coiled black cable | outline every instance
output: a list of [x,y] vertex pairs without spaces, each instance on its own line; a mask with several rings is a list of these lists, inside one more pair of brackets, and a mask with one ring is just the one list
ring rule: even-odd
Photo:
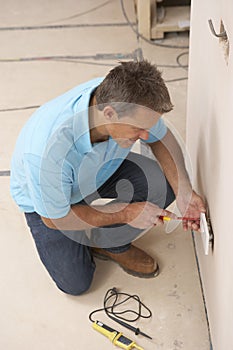
[[[105,311],[106,315],[111,319],[130,330],[134,332],[136,335],[140,334],[150,339],[152,339],[151,337],[144,333],[138,328],[134,327],[126,322],[134,322],[142,318],[151,318],[152,314],[151,310],[143,303],[138,295],[131,295],[127,293],[119,292],[115,287],[109,289],[106,293],[104,297],[103,308],[96,309],[89,314],[89,319],[91,322],[95,322],[92,316],[96,313],[103,311]],[[130,301],[135,301],[137,309],[136,310],[128,309],[123,310],[118,307]]]

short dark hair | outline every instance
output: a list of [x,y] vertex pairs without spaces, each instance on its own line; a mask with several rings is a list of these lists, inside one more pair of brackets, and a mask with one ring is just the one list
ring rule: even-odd
[[[146,60],[134,61],[120,62],[120,65],[116,66],[110,71],[102,82],[97,88],[95,92],[96,102],[97,100],[98,109],[103,110],[105,104],[109,104],[118,111],[116,106],[130,104],[133,106],[138,105],[144,106],[162,114],[171,111],[173,107],[170,98],[169,93],[161,74],[157,67]],[[124,107],[122,108],[123,113],[130,108]]]

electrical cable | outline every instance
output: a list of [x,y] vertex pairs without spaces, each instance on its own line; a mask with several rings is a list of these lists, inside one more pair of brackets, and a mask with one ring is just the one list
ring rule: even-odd
[[112,2],[114,0],[109,0],[97,6],[83,12],[78,13],[71,16],[60,19],[59,19],[48,23],[54,23],[67,20],[73,19],[90,13],[99,9]]
[[[69,62],[83,64],[106,66],[111,66],[115,67],[116,66],[115,64],[101,63],[92,62],[86,61],[82,61],[74,59],[55,59],[55,58],[53,59],[54,61]],[[156,65],[157,67],[170,68],[181,68],[186,69],[183,67],[187,67],[189,66],[177,65],[173,65],[165,64],[163,65]],[[1,59],[0,61],[1,63]]]
[[63,61],[80,59],[84,59],[90,58],[94,59],[94,56],[84,56],[66,55],[60,56],[62,55],[55,56],[44,56],[38,57],[40,56],[34,57],[24,57],[16,58],[0,59],[0,62],[6,63],[13,62],[21,62],[38,61],[47,61],[52,60]]
[[[0,63],[22,62],[37,61],[50,61],[69,62],[76,63],[93,65],[108,66],[115,66],[115,64],[105,63],[101,63],[86,61],[81,61],[82,58],[84,60],[88,58],[95,59],[99,59],[94,56],[82,56],[70,55],[66,55],[62,56],[60,55],[58,56],[51,56],[31,57],[10,58],[4,59],[0,59]],[[185,65],[181,65],[180,63],[177,65],[170,65],[168,64],[156,65],[157,67],[170,68],[182,68],[184,69],[189,66]],[[127,57],[124,57],[129,55],[125,54],[127,55],[122,54],[122,58]]]
[[123,22],[124,23],[103,23],[83,24],[74,24],[54,25],[47,25],[27,26],[18,26],[12,27],[14,26],[8,27],[0,27],[0,31],[11,31],[30,30],[36,30],[65,29],[79,28],[92,27],[115,27],[128,26],[128,24]]
[[124,0],[120,0],[122,12],[128,24],[135,33],[136,33],[137,37],[139,37],[151,45],[160,46],[160,47],[176,49],[186,49],[190,47],[188,46],[184,46],[172,45],[164,44],[152,41],[143,36],[143,35],[139,33],[137,28],[135,29],[133,25],[130,21],[127,15],[124,4]]
[[[32,30],[53,29],[78,28],[79,27],[96,27],[101,26],[99,27],[106,26],[122,26],[129,25],[136,35],[151,45],[153,45],[168,48],[175,48],[179,49],[188,48],[188,46],[169,45],[156,42],[149,40],[137,31],[136,23],[131,23],[129,19],[125,10],[124,1],[125,0],[120,0],[122,12],[124,17],[126,21],[126,23],[107,23],[85,24],[75,24],[53,25],[48,25],[28,26],[6,27],[0,27],[0,31],[27,30]],[[98,5],[97,7],[83,13],[78,14],[64,19],[64,20],[67,19],[77,17],[89,12],[93,11],[99,8]],[[54,22],[60,21],[63,19],[55,21]],[[108,3],[109,1],[105,3],[104,4],[104,5]],[[134,27],[135,24],[135,29]]]
[[105,63],[101,63],[85,61],[82,61],[74,59],[55,59],[54,57],[53,61],[66,62],[82,64],[90,65],[105,66],[115,67],[115,64]]
[[184,55],[188,55],[190,53],[187,51],[185,52],[184,52],[178,55],[176,59],[177,64],[182,68],[187,70],[188,69],[188,65],[182,65],[180,61],[180,58],[184,56]]
[[1,171],[0,172],[0,176],[10,176],[10,170],[3,170]]
[[[79,17],[86,14],[90,13],[99,9],[112,2],[112,0],[109,0],[97,6],[83,12],[75,14],[74,15],[53,21],[47,22],[47,25],[46,24],[38,26],[29,26],[9,27],[0,27],[0,31],[15,30],[28,30],[47,29],[54,29],[69,28],[73,28],[82,26],[86,26],[81,24],[55,25],[48,25],[50,23],[54,23],[71,19]],[[107,23],[105,24],[96,24],[97,26],[108,25],[106,26],[121,25],[129,25],[125,23],[114,23],[116,24],[111,23]],[[85,25],[88,26],[92,26],[94,25],[88,24]]]
[[[95,322],[92,317],[97,312],[105,311],[106,315],[111,319],[123,326],[132,331],[137,335],[140,334],[150,339],[153,339],[138,328],[134,327],[126,322],[134,322],[142,318],[151,318],[152,314],[151,310],[141,301],[138,295],[131,295],[127,293],[119,292],[115,287],[109,289],[106,293],[104,299],[103,308],[97,309],[93,311],[89,314],[89,319],[91,322]],[[137,303],[137,311],[131,309],[127,309],[122,311],[116,308],[132,300]],[[141,312],[144,308],[148,312],[146,313]],[[119,298],[124,296],[124,299],[120,301]]]
[[[43,61],[53,60],[54,61],[75,63],[96,65],[103,66],[115,66],[114,64],[110,64],[106,63],[81,61],[79,60],[84,60],[89,58],[94,59],[106,59],[115,58],[113,59],[120,58],[129,58],[129,54],[123,55],[125,54],[98,54],[94,56],[80,56],[72,55],[56,56],[34,57],[24,57],[13,59],[0,59],[0,63],[15,62]],[[121,0],[122,10],[124,16],[127,22],[126,25],[130,25],[136,34],[140,36],[144,40],[154,45],[167,47],[172,48],[184,48],[173,45],[168,45],[164,46],[163,44],[153,43],[145,38],[136,31],[134,30],[133,25],[129,20],[127,15],[125,11],[123,0]],[[187,69],[188,65],[182,65],[180,62],[180,58],[189,52],[183,52],[176,57],[177,65],[157,65],[157,67],[174,68],[180,68]],[[40,105],[36,105],[34,106],[30,106],[10,108],[6,108],[0,109],[0,112],[5,112],[22,110],[33,109],[40,107]],[[167,83],[189,79],[186,77],[181,77],[183,78],[172,79],[164,81]],[[41,28],[41,26],[35,26],[33,27],[18,27],[17,28],[26,29],[26,28],[37,29]],[[78,14],[74,16],[76,16],[84,14],[88,12],[87,10],[83,13]],[[108,1],[104,3],[103,2],[102,6],[110,2],[112,1]],[[16,31],[16,27],[10,27],[7,29],[15,29]],[[99,7],[97,7],[88,11],[93,11]],[[7,28],[0,28],[0,30],[6,30]],[[65,26],[57,26],[56,27],[62,28]],[[66,27],[70,25],[65,25]],[[47,26],[42,26],[44,28]]]
[[181,78],[177,78],[168,80],[164,80],[165,83],[167,83],[179,81],[187,80],[189,78],[187,77],[183,77]]
[[24,110],[31,109],[35,109],[40,107],[40,105],[35,105],[33,106],[18,107],[12,108],[6,108],[0,109],[0,112],[6,112],[13,111]]
[[135,50],[131,53],[125,53],[127,54],[119,53],[114,53],[98,54],[98,53],[94,55],[60,55],[44,56],[28,57],[14,58],[0,59],[0,62],[8,63],[9,62],[23,62],[32,61],[61,60],[67,60],[72,59],[70,60],[79,59],[91,59],[99,61],[100,60],[112,60],[119,59],[117,60],[124,59],[130,59],[135,58],[135,53],[136,55],[137,50]]

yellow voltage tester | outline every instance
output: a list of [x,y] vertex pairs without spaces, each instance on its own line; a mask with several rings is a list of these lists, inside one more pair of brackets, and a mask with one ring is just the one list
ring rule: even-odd
[[122,333],[115,330],[106,325],[99,321],[96,321],[92,323],[93,327],[93,328],[104,335],[115,345],[123,349],[128,350],[134,349],[143,350],[143,348],[139,347],[135,342],[128,338],[123,335]]

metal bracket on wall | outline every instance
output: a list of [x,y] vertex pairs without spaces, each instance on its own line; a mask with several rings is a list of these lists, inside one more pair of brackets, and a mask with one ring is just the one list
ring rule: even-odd
[[230,48],[230,44],[228,38],[227,32],[226,32],[224,24],[222,20],[220,21],[220,25],[219,34],[216,33],[213,23],[211,19],[208,20],[208,21],[211,32],[214,36],[215,37],[219,39],[219,43],[223,51],[225,60],[228,65],[229,54]]
[[218,34],[216,33],[213,23],[211,19],[208,20],[208,21],[210,29],[213,35],[218,38],[223,37],[227,38],[227,34],[225,30],[221,32]]

